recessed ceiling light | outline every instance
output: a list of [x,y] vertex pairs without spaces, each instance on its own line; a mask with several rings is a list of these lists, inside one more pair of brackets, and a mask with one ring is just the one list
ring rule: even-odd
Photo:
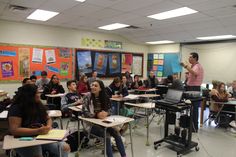
[[32,14],[27,17],[27,19],[37,20],[42,21],[46,21],[55,16],[59,14],[58,12],[55,12],[43,10],[38,9],[36,10],[32,13]]
[[204,40],[214,40],[225,39],[236,38],[236,36],[232,35],[221,35],[219,36],[212,36],[202,37],[198,37],[195,39]]
[[174,43],[174,41],[167,40],[164,40],[160,41],[155,41],[145,42],[148,44],[165,44]]
[[123,28],[131,26],[129,25],[119,23],[115,23],[113,24],[107,25],[99,27],[97,28],[101,29],[108,30],[113,30]]
[[87,0],[74,0],[80,2],[85,2]]
[[199,12],[197,11],[187,7],[183,7],[181,8],[180,8],[164,12],[148,16],[146,17],[153,18],[158,20],[162,20],[176,17],[187,15]]

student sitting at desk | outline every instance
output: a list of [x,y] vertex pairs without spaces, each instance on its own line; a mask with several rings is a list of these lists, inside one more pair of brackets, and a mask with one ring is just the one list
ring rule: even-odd
[[[122,85],[122,83],[119,77],[115,77],[117,78],[114,78],[113,82],[106,88],[107,93],[110,98],[117,98],[124,97],[128,95],[128,89]],[[118,105],[116,103],[118,102],[112,102],[112,114],[117,115],[118,113]]]
[[126,80],[126,84],[129,90],[130,88],[131,90],[131,86],[133,82],[133,79],[129,72],[130,71],[126,71],[124,77],[125,75],[127,82]]
[[232,98],[236,99],[236,80],[234,80],[232,84],[232,86],[227,89],[228,93],[230,93]]
[[147,82],[146,87],[149,88],[156,88],[157,84],[158,86],[158,81],[156,77],[155,76],[153,71],[150,71],[148,79],[146,80]]
[[[69,111],[68,107],[72,106],[76,106],[82,104],[82,100],[80,96],[77,92],[76,80],[75,82],[75,80],[71,80],[67,82],[67,87],[69,91],[64,97],[62,97],[61,104],[61,106],[62,104],[61,109],[63,113],[69,113]],[[77,116],[78,115],[77,112],[72,113]]]
[[[229,97],[229,95],[226,90],[225,88],[225,84],[222,82],[218,84],[217,91],[213,90],[212,92],[211,90],[211,97],[213,101],[218,102],[227,102]],[[214,102],[214,111],[218,112],[222,107],[223,106],[219,104],[215,104]]]
[[78,94],[82,95],[80,94],[85,93],[89,92],[90,89],[87,76],[86,75],[82,75],[80,78],[80,79],[77,85],[77,90]]
[[184,90],[184,88],[183,84],[179,78],[178,80],[178,75],[176,74],[172,74],[174,75],[168,75],[166,81],[168,88],[172,89],[183,90]]
[[[28,84],[22,87],[18,92],[16,96],[12,106],[10,108],[8,115],[9,125],[9,129],[10,133],[14,136],[34,136],[42,134],[47,134],[51,128],[52,122],[46,111],[45,106],[41,103],[39,94],[37,90],[37,86]],[[15,149],[18,154],[22,157],[42,157],[42,152],[46,150],[52,155],[59,156],[59,152],[58,147],[60,144],[60,148],[63,149],[62,153],[63,157],[67,157],[70,150],[69,144],[64,143],[55,143],[43,145],[29,147],[19,148]]]
[[[110,101],[108,96],[107,96],[105,88],[103,82],[99,80],[95,80],[91,85],[91,94],[88,95],[84,98],[83,111],[85,117],[103,119],[109,116],[110,105]],[[120,153],[121,157],[126,157],[126,154],[123,142],[122,141],[120,134],[113,128],[109,128],[107,129],[106,146],[106,152],[108,157],[113,157],[111,142],[109,135],[114,137],[116,142],[117,147]],[[97,136],[104,137],[104,133],[103,128],[97,125],[93,125],[91,129],[91,133]]]
[[47,72],[46,71],[42,71],[41,74],[41,78],[37,80],[35,84],[36,84],[37,87],[38,85],[39,90],[43,90],[45,86],[49,83],[49,79],[47,77]]
[[142,81],[140,79],[139,81],[139,76],[137,75],[134,76],[134,81],[131,86],[132,89],[137,89],[143,85]]
[[35,75],[31,75],[30,78],[31,82],[33,83],[31,84],[36,84],[37,78]]
[[60,110],[61,108],[61,97],[57,97],[53,98],[49,97],[46,97],[47,94],[52,94],[52,95],[54,94],[65,93],[65,91],[62,85],[60,85],[59,79],[55,74],[53,75],[52,76],[50,82],[46,85],[42,94],[41,93],[41,97],[44,101],[45,100],[47,99],[47,103],[49,104],[53,104],[56,105],[55,109]]

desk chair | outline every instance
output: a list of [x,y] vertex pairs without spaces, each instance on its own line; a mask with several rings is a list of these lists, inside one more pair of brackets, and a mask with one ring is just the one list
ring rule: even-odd
[[62,128],[63,130],[62,117],[62,112],[59,110],[48,110],[47,112],[50,118],[51,116],[52,120],[59,119],[60,123],[61,130]]

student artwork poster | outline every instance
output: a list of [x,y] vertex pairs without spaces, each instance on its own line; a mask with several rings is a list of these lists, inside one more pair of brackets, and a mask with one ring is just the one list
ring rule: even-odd
[[10,77],[14,76],[13,63],[12,61],[8,61],[6,62],[1,62],[1,66],[2,76],[3,78]]
[[77,52],[77,64],[79,65],[77,65],[80,72],[81,73],[91,73],[92,71],[92,67],[91,52],[89,51],[81,51]]
[[19,48],[18,52],[19,54],[18,58],[19,56],[18,62],[19,60],[19,75],[23,77],[28,77],[30,74],[30,49],[28,48]]
[[94,67],[93,69],[97,71],[98,74],[104,75],[106,74],[107,64],[107,60],[108,58],[106,54],[100,53],[96,53],[95,56]]
[[70,58],[70,49],[68,48],[59,48],[59,56],[65,58]]
[[125,73],[127,71],[131,73],[132,66],[133,60],[132,54],[122,54],[122,73]]
[[118,54],[112,53],[114,54],[109,54],[109,64],[110,74],[120,73],[121,72],[120,59],[120,54]]

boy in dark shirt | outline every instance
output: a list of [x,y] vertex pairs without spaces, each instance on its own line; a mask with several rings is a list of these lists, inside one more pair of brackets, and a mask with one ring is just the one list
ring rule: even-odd
[[[82,103],[82,99],[77,92],[77,87],[76,82],[75,80],[71,80],[67,82],[67,87],[69,91],[63,98],[62,96],[61,105],[62,105],[61,108],[62,112],[66,112],[65,113],[69,111],[68,107],[75,106],[77,106],[81,104]],[[74,114],[76,115],[77,114],[73,113]]]

